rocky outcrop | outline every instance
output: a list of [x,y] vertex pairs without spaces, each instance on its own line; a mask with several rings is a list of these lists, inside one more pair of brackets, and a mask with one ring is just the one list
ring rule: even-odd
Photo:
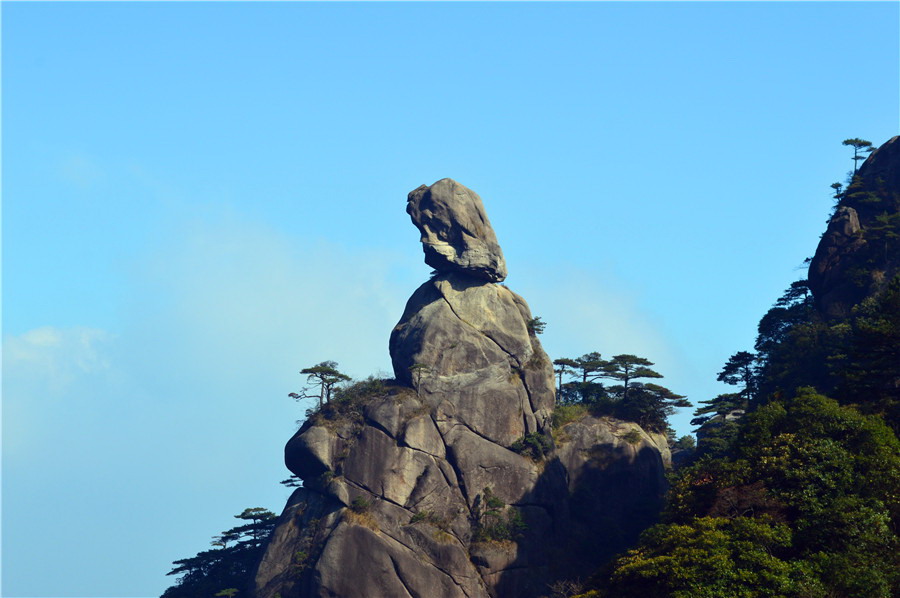
[[505,262],[494,232],[489,222],[480,197],[473,191],[448,178],[436,182],[430,187],[423,185],[411,192],[408,197],[407,211],[420,232],[426,263],[440,272],[460,272],[493,282],[499,282],[505,279],[507,274]]
[[900,209],[900,137],[894,137],[872,153],[860,168],[841,198],[811,261],[808,274],[808,281],[819,312],[827,318],[842,318],[848,316],[853,306],[882,289],[900,270],[900,224],[897,220]]
[[[285,464],[305,482],[290,499],[256,573],[256,598],[343,597],[536,597],[544,594],[549,582],[562,577],[587,577],[599,563],[630,543],[656,517],[665,486],[663,473],[669,457],[664,436],[647,434],[635,424],[587,416],[551,432],[555,390],[552,365],[532,329],[533,317],[524,299],[493,281],[506,275],[502,257],[478,196],[449,178],[410,193],[409,212],[422,233],[427,259],[438,272],[414,292],[389,340],[395,381],[357,386],[308,419],[285,447]],[[542,447],[536,454],[520,450],[527,445]]]
[[506,287],[451,273],[438,276],[422,285],[412,296],[400,321],[391,335],[390,348],[396,379],[415,388],[422,399],[434,410],[442,431],[448,434],[454,426],[465,426],[501,446],[508,446],[526,434],[544,432],[551,413],[554,399],[554,379],[550,361],[529,327],[532,317],[525,301]]

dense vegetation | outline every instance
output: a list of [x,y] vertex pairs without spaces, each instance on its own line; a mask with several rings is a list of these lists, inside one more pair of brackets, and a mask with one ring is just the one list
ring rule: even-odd
[[[619,354],[605,361],[599,352],[591,352],[576,359],[562,358],[554,360],[555,372],[558,378],[557,404],[562,406],[573,405],[584,405],[594,415],[608,415],[635,422],[650,431],[661,432],[667,430],[667,417],[675,412],[675,408],[692,406],[687,399],[658,384],[638,381],[645,378],[658,379],[663,376],[651,368],[654,364],[647,359],[629,354]],[[607,385],[604,380],[612,381]]]
[[[817,310],[805,279],[793,283],[761,319],[754,350],[733,354],[718,377],[738,390],[700,403],[692,423],[699,426],[698,445],[691,462],[674,473],[662,522],[643,533],[640,543],[597,574],[586,596],[625,598],[651,596],[681,598],[708,597],[887,598],[900,595],[900,413],[900,275],[857,304],[847,318],[825,318]],[[867,242],[854,255],[849,272],[867,289],[900,254],[900,194],[885,188],[882,180],[868,186],[854,173],[846,190],[833,184],[839,203],[869,212],[859,236]]]
[[275,525],[277,515],[263,508],[248,508],[235,517],[245,522],[214,537],[211,544],[217,548],[200,552],[194,557],[174,561],[175,568],[166,575],[178,576],[177,582],[163,593],[162,598],[193,598],[219,596],[231,597],[250,593],[247,587],[266,543]]

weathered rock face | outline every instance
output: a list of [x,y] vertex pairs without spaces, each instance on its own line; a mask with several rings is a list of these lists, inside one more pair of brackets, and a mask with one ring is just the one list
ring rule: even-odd
[[407,211],[420,232],[426,263],[441,273],[458,271],[479,278],[495,282],[503,281],[507,274],[504,258],[479,196],[471,190],[451,179],[445,178],[428,187],[423,185],[411,192],[408,197]]
[[[414,292],[389,341],[396,383],[360,394],[309,419],[285,447],[287,467],[304,480],[304,486],[292,495],[256,574],[256,598],[343,597],[536,597],[544,594],[548,583],[560,577],[587,577],[598,564],[628,544],[656,517],[664,490],[664,469],[669,457],[664,436],[647,434],[636,425],[607,418],[583,418],[556,431],[556,448],[549,425],[555,396],[553,367],[531,328],[532,314],[523,299],[479,270],[454,266],[444,269]],[[423,198],[438,188],[448,214],[467,213],[472,204],[486,225],[478,196],[447,178],[410,194]],[[537,461],[513,450],[517,441],[541,442],[552,450]],[[461,224],[450,215],[445,231]],[[490,253],[503,264],[498,247]]]
[[[883,288],[900,270],[900,239],[890,233],[896,229],[896,216],[900,208],[900,137],[894,137],[871,154],[861,167],[846,191],[828,225],[809,267],[808,281],[820,313],[829,318],[840,318],[848,316],[852,307]],[[894,219],[893,223],[885,217]]]
[[458,425],[466,426],[502,446],[508,446],[526,434],[544,431],[552,410],[554,399],[554,381],[551,363],[534,334],[529,332],[530,312],[523,299],[505,287],[457,274],[439,276],[424,284],[413,294],[401,319],[391,335],[390,348],[396,379],[415,388],[426,403],[435,410],[444,431]]

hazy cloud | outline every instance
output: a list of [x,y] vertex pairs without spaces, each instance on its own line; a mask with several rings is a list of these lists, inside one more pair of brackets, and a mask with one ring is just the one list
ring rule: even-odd
[[542,317],[548,325],[542,340],[553,358],[579,356],[590,351],[600,351],[606,356],[623,353],[632,353],[648,357],[659,362],[671,362],[675,356],[669,340],[662,334],[653,314],[641,308],[638,296],[622,281],[609,274],[555,268],[543,270],[531,267],[521,289],[517,289],[528,301],[535,315]]
[[328,359],[338,361],[343,370],[358,378],[390,367],[387,339],[416,283],[412,278],[413,265],[408,259],[377,250],[349,250],[322,240],[303,241],[289,238],[268,225],[218,209],[174,226],[163,245],[150,252],[134,270],[133,299],[127,308],[126,344],[131,352],[131,369],[140,370],[139,360],[155,364],[139,373],[149,385],[160,384],[159,378],[205,380],[208,388],[232,393],[237,388],[279,387],[279,398],[303,382],[297,372],[304,367]]
[[109,347],[115,337],[106,331],[87,327],[60,328],[46,326],[28,331],[21,335],[6,335],[3,342],[3,368],[5,381],[14,382],[28,380],[41,383],[44,391],[61,392],[79,375],[98,372],[110,368]]
[[[644,306],[639,292],[611,272],[600,269],[591,271],[534,264],[517,274],[518,286],[512,288],[528,301],[534,315],[542,317],[547,326],[541,340],[551,359],[563,357],[575,358],[588,352],[599,351],[606,359],[617,354],[629,353],[650,359],[665,379],[661,382],[679,394],[687,394],[691,400],[705,399],[708,392],[705,385],[698,386],[696,373],[697,367],[683,346],[668,335],[660,316]],[[689,410],[683,410],[670,421],[682,433],[688,433]]]

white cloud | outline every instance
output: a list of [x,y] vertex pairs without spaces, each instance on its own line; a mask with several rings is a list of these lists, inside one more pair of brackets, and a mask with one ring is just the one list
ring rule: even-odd
[[[61,328],[45,326],[17,335],[5,335],[3,341],[3,448],[6,458],[23,455],[23,451],[31,451],[45,439],[49,429],[60,429],[49,421],[58,419],[64,410],[63,405],[74,396],[79,396],[85,389],[98,388],[111,372],[110,358],[115,337],[104,330],[84,327]],[[84,408],[90,409],[89,395],[79,403]]]
[[77,376],[87,373],[94,373],[109,369],[109,346],[114,337],[106,331],[87,327],[60,328],[46,326],[28,331],[20,335],[6,335],[3,341],[3,364],[4,380],[12,382],[28,380],[33,382],[42,381],[43,391],[54,393],[63,392]]

